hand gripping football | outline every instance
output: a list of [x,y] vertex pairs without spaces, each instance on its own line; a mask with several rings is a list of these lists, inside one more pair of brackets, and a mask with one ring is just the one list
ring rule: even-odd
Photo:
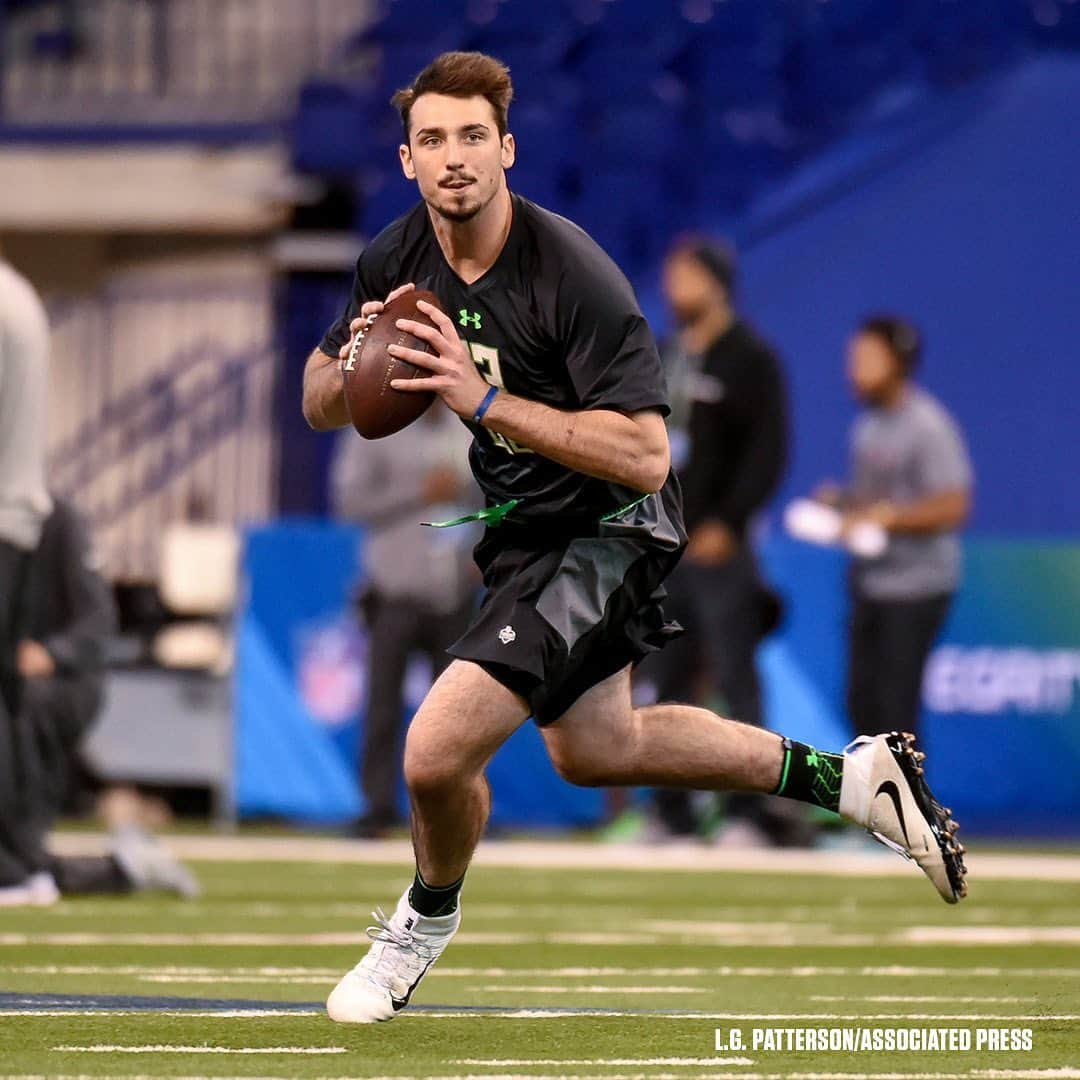
[[431,392],[408,392],[391,388],[392,380],[430,377],[431,372],[388,353],[387,346],[394,344],[433,354],[434,350],[427,342],[397,328],[396,321],[404,318],[434,327],[432,320],[417,308],[418,301],[423,300],[442,310],[438,300],[431,292],[410,290],[392,301],[358,333],[342,366],[346,407],[353,425],[360,435],[369,439],[383,438],[408,426],[427,410],[437,396]]

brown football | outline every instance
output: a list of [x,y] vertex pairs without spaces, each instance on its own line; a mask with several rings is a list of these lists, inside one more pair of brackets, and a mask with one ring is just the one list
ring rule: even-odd
[[342,367],[346,407],[353,425],[360,435],[368,439],[382,438],[403,429],[421,416],[435,400],[435,393],[401,391],[391,387],[391,380],[429,377],[432,372],[388,354],[387,348],[391,343],[429,353],[435,352],[428,343],[397,328],[396,321],[403,318],[434,326],[433,320],[417,309],[417,302],[423,300],[442,310],[438,300],[430,291],[410,290],[388,304],[369,326],[357,336]]

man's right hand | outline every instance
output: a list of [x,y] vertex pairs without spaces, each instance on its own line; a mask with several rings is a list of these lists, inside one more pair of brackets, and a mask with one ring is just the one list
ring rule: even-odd
[[374,319],[384,310],[385,306],[405,293],[416,288],[413,283],[408,283],[394,289],[384,301],[367,301],[361,307],[359,316],[352,320],[349,327],[350,335],[349,340],[339,349],[339,358],[343,361],[347,358],[352,348],[357,334],[367,328]]
[[44,678],[52,676],[56,670],[56,664],[51,654],[41,643],[27,638],[19,643],[16,655],[16,666],[20,675],[25,679]]

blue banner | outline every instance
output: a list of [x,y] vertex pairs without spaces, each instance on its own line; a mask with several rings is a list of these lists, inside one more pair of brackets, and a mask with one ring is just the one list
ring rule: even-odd
[[[1078,836],[1080,828],[1080,545],[976,541],[966,544],[966,579],[925,674],[922,730],[933,788],[956,812],[968,834]],[[352,528],[313,522],[277,524],[249,533],[245,556],[248,596],[238,627],[236,784],[239,813],[324,822],[347,822],[365,809],[356,783],[365,698],[367,641],[353,611],[361,533]],[[767,543],[762,558],[770,579],[787,601],[786,623],[759,653],[770,727],[815,745],[837,749],[851,738],[844,710],[846,612],[845,561],[841,555],[778,538]],[[603,817],[604,793],[565,784],[553,771],[536,728],[528,723],[502,749],[489,767],[495,825],[567,827],[595,823]],[[410,716],[427,689],[429,672],[418,663],[406,678],[406,714]]]

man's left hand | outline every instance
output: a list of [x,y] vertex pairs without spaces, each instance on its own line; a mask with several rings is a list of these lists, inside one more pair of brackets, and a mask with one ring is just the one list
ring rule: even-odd
[[55,672],[57,666],[52,656],[45,647],[38,642],[28,639],[19,643],[16,656],[16,664],[19,674],[24,678],[30,679],[51,677]]
[[459,337],[452,321],[439,309],[423,301],[418,301],[417,308],[432,319],[434,327],[407,319],[398,319],[396,327],[429,343],[435,350],[435,355],[396,345],[389,345],[388,350],[393,356],[426,369],[432,373],[430,377],[392,381],[392,388],[408,392],[429,391],[436,392],[453,412],[467,419],[473,416],[490,387],[483,379],[473,361],[468,347]]
[[730,561],[737,551],[739,546],[738,539],[727,525],[719,521],[707,521],[698,525],[690,535],[685,557],[691,562],[700,566],[721,566]]

